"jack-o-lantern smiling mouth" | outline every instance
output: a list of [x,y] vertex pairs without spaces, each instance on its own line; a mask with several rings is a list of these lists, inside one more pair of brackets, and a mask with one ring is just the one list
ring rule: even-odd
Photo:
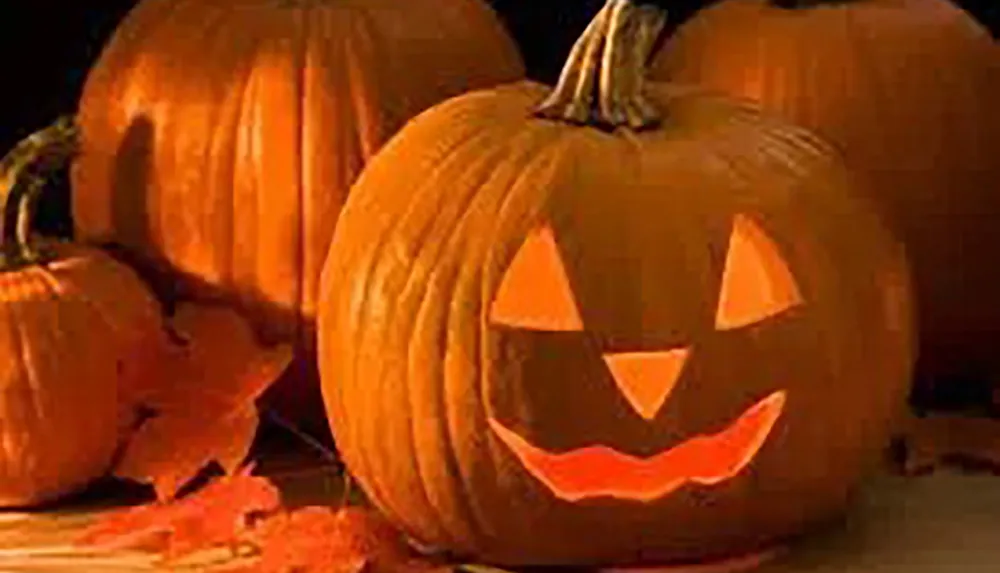
[[782,411],[785,399],[784,391],[776,391],[751,407],[727,428],[713,435],[694,437],[679,445],[647,458],[634,457],[603,445],[589,446],[558,453],[550,453],[536,446],[494,419],[488,419],[493,431],[519,459],[524,468],[558,497],[570,501],[603,496],[639,501],[651,501],[667,495],[688,483],[711,485],[734,477],[753,459],[766,440]]
[[[671,448],[645,458],[632,456],[601,444],[553,453],[538,447],[493,417],[487,418],[493,432],[518,459],[522,467],[557,497],[571,502],[598,496],[645,502],[661,498],[687,484],[712,485],[733,478],[752,462],[770,435],[785,406],[786,390],[776,390],[749,407],[725,428],[711,435],[697,435]],[[528,235],[506,272],[489,310],[492,324],[534,331],[584,332],[584,326],[550,226],[543,226]],[[752,325],[802,304],[802,298],[795,280],[773,240],[748,216],[736,215],[730,237],[715,323],[717,330],[727,330]],[[663,351],[603,354],[604,361],[622,396],[639,416],[652,422],[680,378],[691,347]]]

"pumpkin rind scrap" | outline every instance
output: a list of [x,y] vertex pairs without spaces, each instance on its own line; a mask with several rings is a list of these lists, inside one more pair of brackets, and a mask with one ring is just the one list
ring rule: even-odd
[[801,2],[802,7],[780,8],[771,0],[725,0],[706,8],[680,27],[652,62],[650,77],[699,84],[732,96],[745,97],[829,139],[842,150],[851,168],[864,172],[873,180],[866,190],[905,243],[914,273],[921,336],[918,366],[921,393],[934,381],[988,377],[1000,380],[1000,298],[996,297],[997,265],[991,264],[1000,240],[1000,196],[998,192],[1000,133],[1000,51],[988,31],[949,0],[869,0]]
[[318,320],[320,370],[325,404],[344,461],[374,503],[419,543],[503,565],[624,564],[707,559],[755,550],[840,513],[862,477],[878,462],[909,388],[912,337],[907,271],[901,248],[856,191],[836,152],[809,134],[735,103],[678,86],[650,86],[650,100],[666,113],[663,127],[640,132],[606,131],[530,117],[547,93],[543,86],[525,83],[460,96],[432,109],[405,126],[368,165],[350,192],[323,272]]
[[[355,175],[380,145],[410,117],[451,95],[522,78],[523,67],[515,46],[494,14],[479,0],[143,0],[122,22],[87,78],[78,114],[85,144],[73,172],[73,219],[80,239],[120,243],[158,282],[165,295],[234,301],[266,339],[298,341],[305,355],[299,366],[310,369],[309,352],[313,349],[315,298],[319,274],[342,202]],[[318,402],[315,377],[308,372],[274,396],[293,418]]]
[[[3,367],[0,371],[0,506],[26,506],[48,501],[80,488],[106,472],[135,415],[128,391],[142,374],[138,367],[147,351],[163,340],[160,307],[147,287],[131,269],[97,249],[66,243],[31,242],[46,253],[43,260],[21,264],[8,262],[0,272],[0,349]],[[5,257],[12,256],[10,240],[3,241]]]

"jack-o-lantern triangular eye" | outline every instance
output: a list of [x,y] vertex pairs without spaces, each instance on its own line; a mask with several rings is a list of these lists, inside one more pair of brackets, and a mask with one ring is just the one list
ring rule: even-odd
[[530,233],[518,251],[503,278],[490,309],[490,319],[493,323],[528,329],[550,331],[581,331],[583,326],[565,269],[557,248],[553,231],[549,226],[543,226]]
[[744,215],[737,215],[734,219],[722,280],[721,290],[716,317],[716,328],[722,330],[743,327],[773,316],[802,303],[802,298],[797,284],[787,264],[772,239],[751,219]]

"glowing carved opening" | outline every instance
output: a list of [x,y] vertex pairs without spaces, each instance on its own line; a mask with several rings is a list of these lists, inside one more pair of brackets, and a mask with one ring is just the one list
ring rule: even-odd
[[680,348],[667,351],[606,354],[603,357],[619,389],[630,404],[644,419],[653,420],[679,379],[689,352],[689,348]]
[[716,317],[716,328],[722,330],[737,328],[758,322],[802,303],[802,298],[795,280],[776,245],[758,225],[745,215],[737,215],[734,219],[722,280],[721,292]]
[[552,331],[579,331],[584,328],[564,266],[558,251],[552,229],[548,226],[544,226],[530,233],[512,261],[502,280],[490,309],[490,320],[495,323],[521,328]]
[[494,419],[488,419],[492,429],[520,461],[523,467],[559,498],[572,501],[595,497],[610,497],[627,500],[649,502],[667,495],[689,482],[704,485],[715,484],[734,477],[751,462],[764,443],[784,408],[785,391],[776,391],[751,407],[727,428],[713,435],[695,437],[673,448],[647,458],[637,458],[602,445],[589,446],[558,453],[551,453],[535,446]]

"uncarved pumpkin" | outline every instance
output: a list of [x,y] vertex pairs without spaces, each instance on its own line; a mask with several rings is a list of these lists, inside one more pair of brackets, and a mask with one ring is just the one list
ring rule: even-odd
[[[315,297],[320,269],[348,186],[369,156],[410,117],[453,94],[522,77],[524,71],[515,47],[490,9],[479,0],[143,0],[122,22],[87,78],[79,111],[84,146],[73,172],[73,217],[78,238],[119,243],[146,270],[169,299],[192,296],[235,303],[267,339],[299,341],[305,357],[313,349]],[[308,374],[308,357],[298,365],[306,370],[286,382],[274,398],[287,414],[301,415],[318,401],[315,377]]]
[[946,0],[833,0],[782,2],[795,7],[783,8],[771,0],[725,0],[706,9],[680,27],[654,60],[651,76],[695,83],[735,96],[746,97],[828,138],[843,151],[851,168],[866,172],[873,182],[867,189],[893,228],[905,240],[915,276],[921,336],[918,370],[922,392],[931,380],[988,376],[1000,382],[1000,299],[995,292],[1000,277],[995,260],[1000,238],[1000,164],[995,157],[1000,141],[1000,51],[989,33],[966,13]]
[[624,564],[702,560],[754,551],[840,513],[858,482],[876,463],[906,399],[912,356],[908,278],[902,249],[859,195],[836,152],[809,133],[730,101],[672,85],[650,86],[649,100],[664,112],[661,128],[605,130],[532,117],[548,90],[527,82],[455,97],[411,121],[372,159],[350,192],[322,276],[317,328],[323,396],[342,457],[373,503],[419,543],[499,565]]
[[0,506],[25,506],[47,501],[79,489],[108,470],[114,454],[135,418],[128,392],[137,379],[144,352],[163,339],[159,305],[135,273],[99,250],[68,243],[50,243],[30,237],[30,214],[41,185],[39,167],[64,157],[71,145],[74,130],[69,122],[62,121],[26,139],[0,162],[0,199],[7,222],[19,206],[24,209],[19,228],[5,228],[0,241],[0,434]]

